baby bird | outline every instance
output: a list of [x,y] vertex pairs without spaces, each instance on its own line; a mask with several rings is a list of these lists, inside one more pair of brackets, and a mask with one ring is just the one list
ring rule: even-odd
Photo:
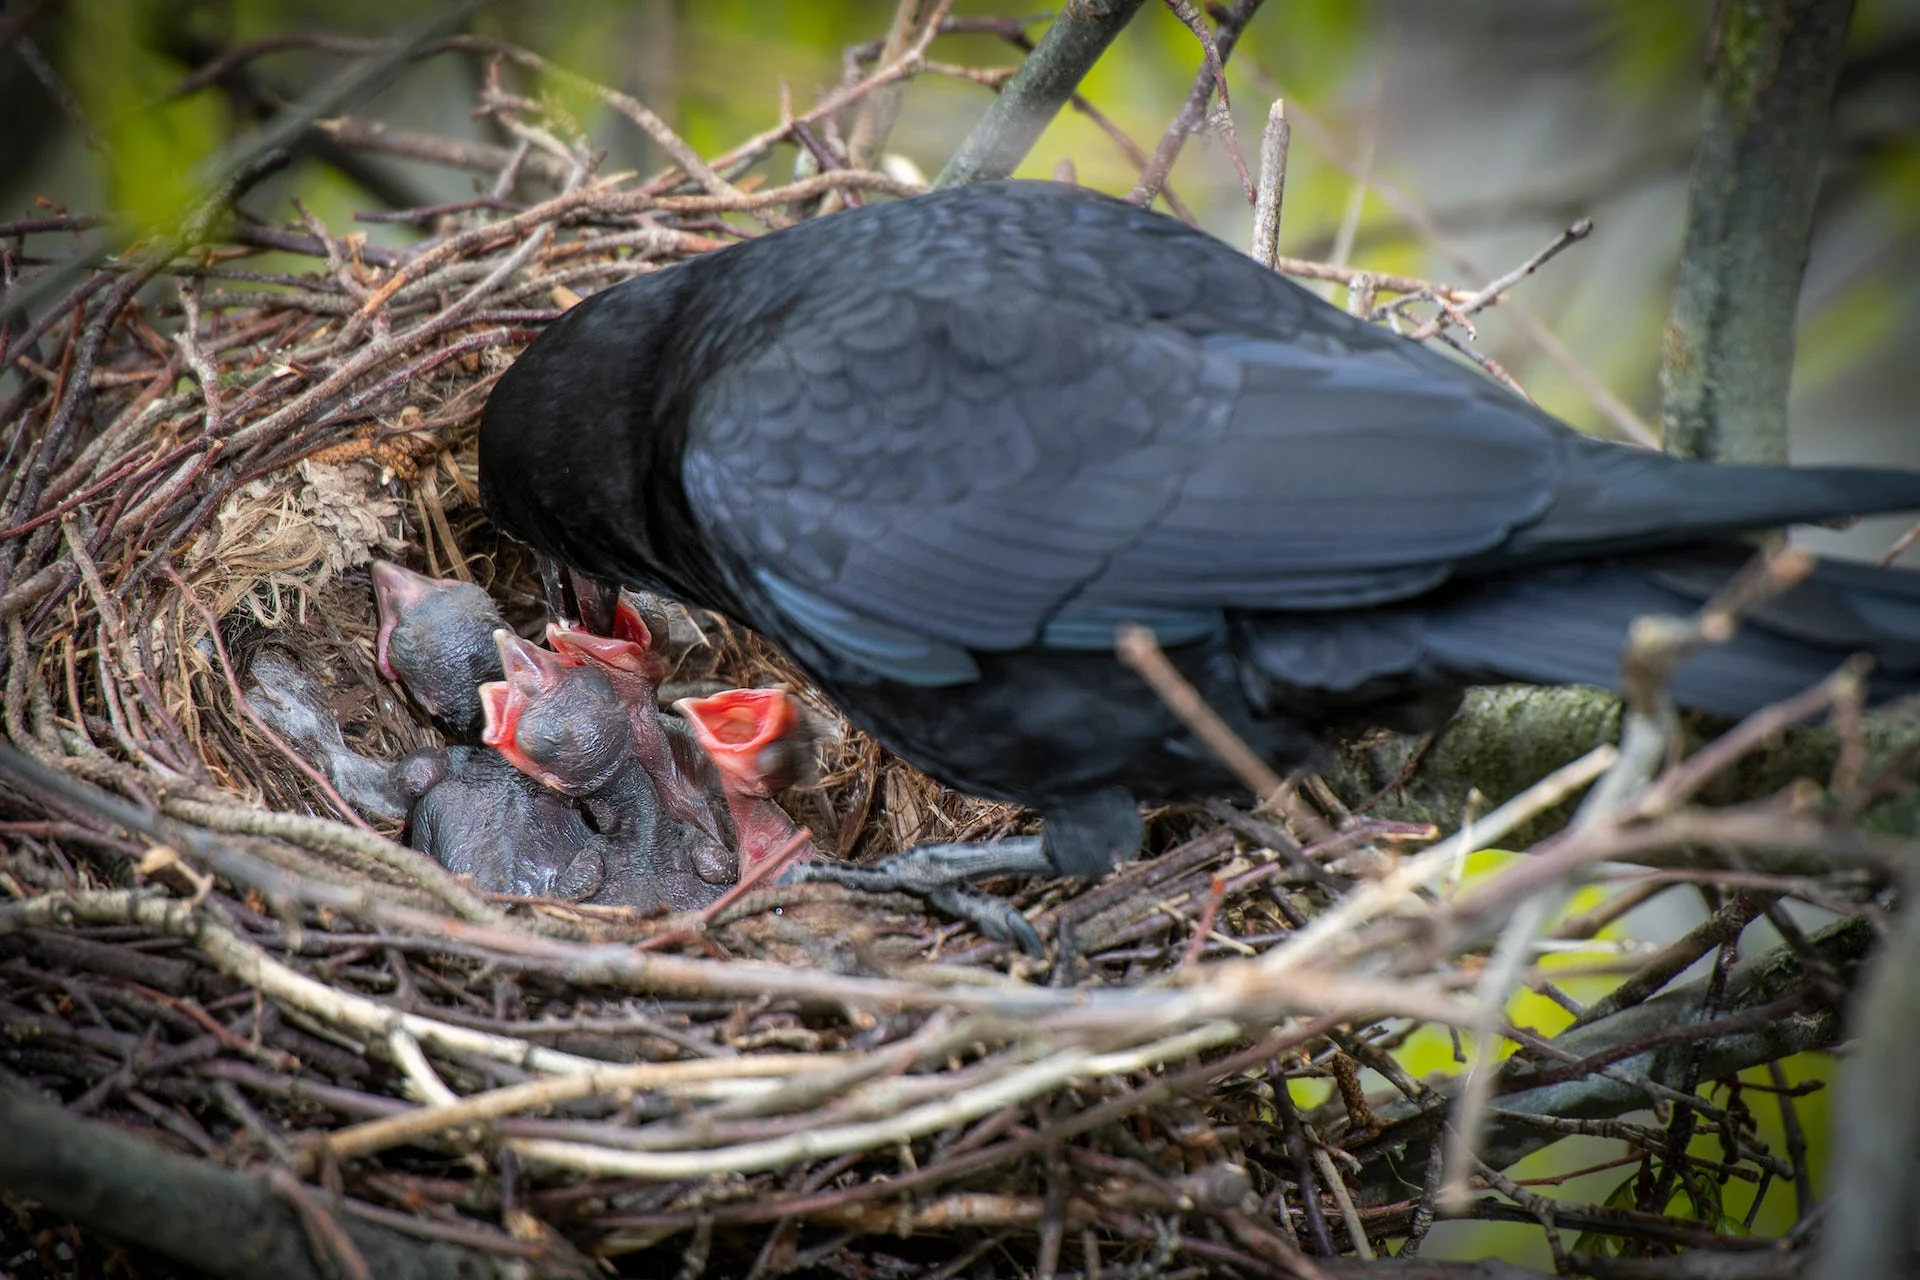
[[[719,772],[738,839],[742,874],[786,847],[799,832],[789,816],[771,797],[774,791],[793,784],[804,770],[810,738],[792,697],[782,691],[769,689],[732,689],[708,697],[680,699],[673,707],[691,726],[696,739]],[[816,851],[810,841],[794,861],[809,861]]]
[[379,617],[375,659],[382,675],[400,685],[459,742],[476,742],[483,726],[477,688],[483,682],[499,680],[502,674],[492,632],[506,625],[491,597],[477,585],[455,580],[430,578],[386,561],[375,560],[371,571]]
[[599,888],[593,860],[578,857],[593,835],[576,804],[522,774],[495,751],[476,744],[485,725],[479,685],[501,679],[502,669],[493,634],[505,625],[490,595],[471,583],[427,577],[386,561],[376,561],[371,570],[380,621],[375,655],[379,669],[443,726],[456,745],[416,750],[387,771],[410,816],[407,842],[484,891],[579,900]]
[[[484,740],[524,774],[579,805],[593,834],[577,856],[598,863],[599,887],[582,899],[597,904],[692,909],[708,905],[737,877],[738,857],[707,834],[672,819],[636,749],[628,705],[615,691],[608,674],[597,665],[578,665],[561,655],[540,648],[503,629],[494,634],[506,680],[483,686]],[[571,871],[571,883],[587,883],[593,872]]]
[[583,856],[596,838],[577,805],[517,771],[499,752],[483,747],[458,745],[418,750],[404,757],[393,769],[399,788],[413,802],[408,844],[434,858],[453,874],[469,877],[477,889],[488,892],[579,901],[597,892],[603,878],[597,858]]
[[669,627],[663,611],[648,619],[624,599],[617,606],[612,636],[602,636],[556,623],[549,624],[547,636],[554,651],[571,662],[600,669],[627,711],[635,755],[652,779],[663,806],[675,820],[707,835],[717,846],[732,846],[736,837],[718,774],[683,721],[661,714],[656,693],[670,666],[657,641],[666,639]]

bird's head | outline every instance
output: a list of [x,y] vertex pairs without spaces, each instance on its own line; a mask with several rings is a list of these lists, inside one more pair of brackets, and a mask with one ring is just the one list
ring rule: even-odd
[[631,736],[626,713],[603,671],[578,664],[502,629],[493,634],[506,678],[480,687],[485,719],[484,740],[524,774],[568,796],[586,796],[603,788],[628,760]]
[[737,792],[763,796],[795,782],[803,771],[807,742],[802,719],[791,696],[776,689],[735,689],[701,698],[681,699],[673,708],[689,722],[698,741],[720,771],[728,788]]
[[375,658],[381,674],[401,685],[428,713],[468,737],[479,727],[481,713],[475,686],[501,674],[492,632],[504,625],[494,601],[480,586],[459,580],[430,578],[387,561],[374,561],[371,572],[379,619]]
[[638,585],[725,611],[732,602],[724,590],[724,575],[702,542],[681,480],[692,404],[719,354],[686,349],[686,306],[700,291],[684,263],[601,291],[566,310],[501,374],[483,408],[477,448],[481,507],[495,527],[543,557],[552,614],[598,634],[610,634],[615,597],[612,584]]

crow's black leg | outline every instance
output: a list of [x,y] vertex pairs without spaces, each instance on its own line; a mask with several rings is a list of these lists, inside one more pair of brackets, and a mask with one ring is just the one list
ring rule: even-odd
[[1008,902],[967,886],[966,880],[989,875],[1056,875],[1041,836],[1024,836],[979,843],[950,843],[923,845],[869,866],[814,861],[794,866],[785,877],[789,882],[822,881],[871,892],[902,892],[926,898],[936,909],[974,924],[986,937],[1017,942],[1029,955],[1041,955],[1040,939],[1024,916]]
[[996,941],[1009,941],[1019,946],[1024,953],[1037,960],[1044,957],[1043,945],[1037,932],[1023,914],[1008,901],[961,883],[930,891],[926,896],[929,904],[946,914],[973,924],[982,935]]
[[1116,785],[1050,803],[1044,812],[1045,836],[1008,837],[994,842],[925,844],[868,866],[815,862],[796,865],[785,878],[791,882],[825,881],[874,892],[904,892],[926,898],[935,908],[975,924],[989,938],[1014,941],[1035,958],[1041,954],[1039,939],[1028,920],[1008,903],[969,887],[965,881],[991,875],[1098,877],[1138,851],[1144,835],[1139,810],[1132,794]]
[[1041,836],[1008,837],[994,842],[964,842],[921,845],[871,865],[859,866],[842,863],[803,863],[793,869],[800,879],[826,880],[875,892],[903,892],[925,896],[935,889],[990,875],[1056,875]]

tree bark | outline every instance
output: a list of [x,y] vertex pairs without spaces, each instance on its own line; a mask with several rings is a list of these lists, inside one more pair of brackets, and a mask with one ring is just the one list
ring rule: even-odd
[[[263,1276],[318,1280],[335,1272],[315,1258],[297,1211],[262,1179],[174,1154],[157,1145],[99,1122],[83,1119],[14,1087],[0,1083],[0,1187],[30,1198],[83,1227],[125,1240],[216,1277],[249,1278]],[[428,1243],[340,1214],[332,1219],[371,1272],[385,1280],[474,1280],[527,1273],[527,1260],[494,1256],[444,1243]],[[325,1193],[306,1187],[314,1201],[327,1208]]]
[[1072,96],[1082,78],[1139,9],[1144,0],[1067,0],[1042,38],[932,183],[933,190],[1007,177],[1019,165],[1049,123]]
[[1719,0],[1710,36],[1704,125],[1691,178],[1685,236],[1661,369],[1665,449],[1678,455],[1734,462],[1785,462],[1787,457],[1787,399],[1793,360],[1796,305],[1808,252],[1830,107],[1842,64],[1853,0]]
[[[1321,772],[1345,802],[1356,806],[1385,791],[1368,811],[1370,816],[1400,821],[1431,823],[1451,832],[1461,824],[1471,794],[1479,792],[1478,811],[1484,813],[1599,745],[1618,741],[1622,704],[1615,694],[1585,686],[1496,686],[1470,690],[1458,715],[1431,741],[1398,735],[1374,736],[1351,743]],[[1839,752],[1839,736],[1830,728],[1795,729],[1743,758],[1701,792],[1703,801],[1723,804],[1762,799],[1803,778],[1823,782],[1830,776]],[[1910,720],[1868,715],[1863,722],[1865,779],[1901,762],[1920,752],[1920,725]],[[1887,834],[1920,834],[1920,800],[1900,794],[1871,809],[1866,825]],[[1546,812],[1502,841],[1507,848],[1523,848],[1561,828],[1579,803],[1577,798]]]
[[1848,1014],[1848,1026],[1857,1043],[1856,1051],[1844,1064],[1833,1104],[1837,1144],[1827,1218],[1821,1236],[1813,1280],[1860,1280],[1870,1277],[1920,1274],[1920,1072],[1915,1071],[1914,1044],[1920,1021],[1920,921],[1914,895],[1920,876],[1909,876],[1901,918],[1881,949]]

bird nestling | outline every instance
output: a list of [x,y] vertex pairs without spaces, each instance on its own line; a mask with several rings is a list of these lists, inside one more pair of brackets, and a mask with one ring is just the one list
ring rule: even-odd
[[[719,770],[737,838],[743,876],[759,863],[784,851],[801,834],[788,814],[772,798],[775,791],[794,785],[803,776],[814,745],[792,696],[775,689],[735,689],[706,697],[681,699],[673,707],[690,724],[701,748]],[[792,862],[810,861],[816,851],[809,841]]]
[[667,812],[652,777],[636,754],[627,708],[603,670],[572,662],[501,629],[494,637],[507,678],[481,687],[486,742],[525,775],[578,803],[595,835],[584,855],[600,859],[604,882],[583,900],[610,905],[704,907],[738,877],[739,856],[698,829],[679,823]]

